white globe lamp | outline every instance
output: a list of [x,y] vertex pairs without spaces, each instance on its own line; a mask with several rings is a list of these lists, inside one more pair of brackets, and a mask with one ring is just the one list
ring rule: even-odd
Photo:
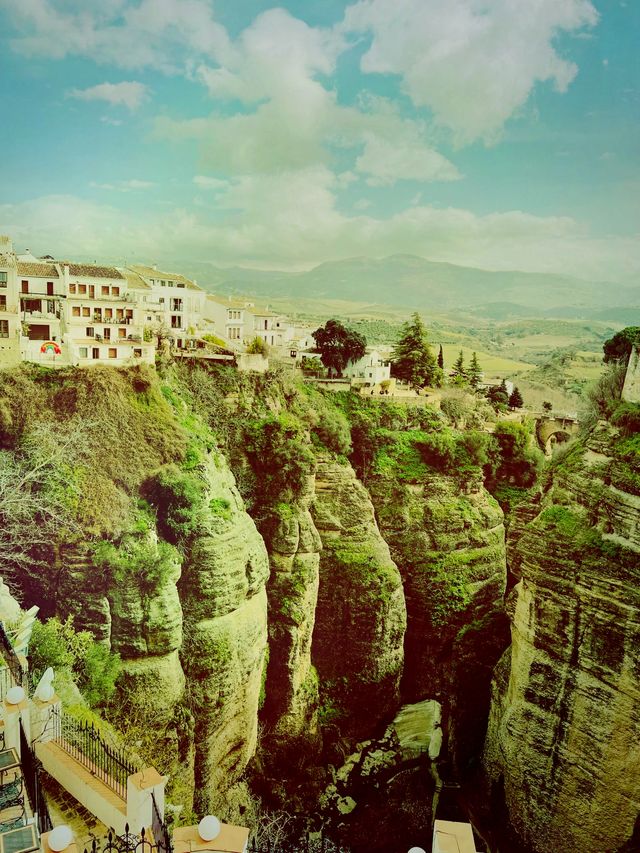
[[20,686],[13,686],[7,691],[6,698],[7,703],[14,705],[20,704],[25,698],[25,693],[24,689]]
[[420,847],[414,846],[407,852],[410,853],[427,853],[424,849]]
[[67,848],[73,842],[73,834],[68,825],[61,825],[54,828],[50,833],[47,840],[50,850],[59,853]]
[[204,841],[212,841],[218,836],[221,830],[221,824],[218,818],[212,815],[208,815],[203,817],[198,826],[198,831],[200,838]]

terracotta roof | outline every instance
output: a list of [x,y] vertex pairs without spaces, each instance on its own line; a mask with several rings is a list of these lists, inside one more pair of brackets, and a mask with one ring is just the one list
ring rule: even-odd
[[103,266],[87,264],[77,264],[67,261],[59,261],[59,266],[68,266],[70,275],[75,276],[97,278],[120,279],[125,279],[120,271],[114,267]]
[[184,284],[186,288],[197,290],[203,290],[192,281],[179,274],[170,272],[162,271],[146,265],[132,265],[130,268],[145,279],[150,280],[169,280],[178,283]]
[[43,278],[47,278],[58,277],[58,272],[55,265],[47,263],[40,263],[26,262],[18,260],[17,265],[17,271],[19,275],[24,275]]
[[126,280],[129,289],[138,289],[151,290],[150,285],[136,272],[127,268],[121,268],[119,270]]

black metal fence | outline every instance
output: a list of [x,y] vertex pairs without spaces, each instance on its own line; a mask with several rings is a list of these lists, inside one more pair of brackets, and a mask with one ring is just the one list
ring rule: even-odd
[[53,739],[58,745],[122,798],[126,801],[128,777],[139,769],[126,757],[123,751],[107,743],[92,723],[81,722],[62,712],[52,711]]
[[0,622],[0,653],[6,666],[9,670],[14,684],[23,687],[27,692],[28,686],[28,679],[26,666],[23,666],[5,630],[2,622]]
[[152,792],[152,825],[151,829],[156,848],[161,853],[172,853],[173,847],[171,835],[160,813],[154,794]]
[[[90,849],[85,848],[84,853],[172,853],[173,847],[170,835],[156,808],[154,800],[154,825],[150,834],[142,829],[139,835],[131,833],[127,823],[124,835],[117,835],[112,829],[107,838],[100,841],[94,838]],[[261,842],[249,841],[245,853],[349,853],[348,849],[338,846],[332,841],[321,834],[313,834],[297,841],[267,840]],[[156,818],[160,824],[156,826]]]
[[41,782],[41,764],[32,751],[21,723],[20,724],[20,757],[22,774],[32,810],[36,818],[38,829],[41,834],[49,831],[53,828]]

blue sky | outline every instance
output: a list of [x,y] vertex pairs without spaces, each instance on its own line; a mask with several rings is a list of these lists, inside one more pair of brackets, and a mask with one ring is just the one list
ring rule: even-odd
[[640,3],[631,0],[313,0],[273,4],[249,0],[0,0],[0,98],[5,122],[0,169],[0,230],[38,253],[149,261],[192,259],[219,263],[295,269],[354,255],[382,256],[400,252],[485,268],[564,272],[590,278],[633,281],[640,267],[639,214]]

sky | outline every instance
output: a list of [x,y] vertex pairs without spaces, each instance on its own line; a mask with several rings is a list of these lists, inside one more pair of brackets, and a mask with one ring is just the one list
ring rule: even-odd
[[0,0],[0,107],[4,116],[0,164],[0,232],[37,254],[133,261],[191,260],[275,269],[306,269],[326,260],[405,253],[468,266],[562,273],[604,281],[636,282],[640,266],[640,0],[286,0],[277,6],[258,0]]

